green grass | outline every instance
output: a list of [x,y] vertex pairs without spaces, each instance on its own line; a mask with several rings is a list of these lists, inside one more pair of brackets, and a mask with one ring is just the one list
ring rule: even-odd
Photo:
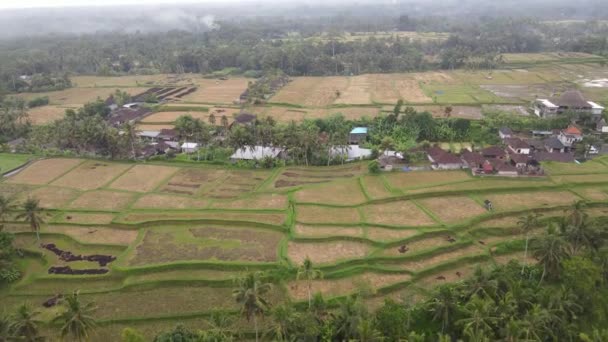
[[18,167],[35,158],[35,156],[24,154],[0,153],[0,172],[5,173]]

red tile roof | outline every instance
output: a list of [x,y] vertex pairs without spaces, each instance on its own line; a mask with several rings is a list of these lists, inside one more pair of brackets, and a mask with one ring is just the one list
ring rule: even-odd
[[573,125],[571,125],[566,129],[562,131],[566,134],[575,135],[582,135],[582,131],[580,129]]

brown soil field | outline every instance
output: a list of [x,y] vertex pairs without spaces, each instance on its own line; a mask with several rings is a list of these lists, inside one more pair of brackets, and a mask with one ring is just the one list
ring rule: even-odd
[[400,246],[396,246],[386,249],[382,251],[382,255],[389,256],[401,257],[406,256],[409,254],[414,254],[434,249],[439,247],[446,246],[451,244],[448,240],[448,234],[442,236],[436,236],[424,238],[410,242],[404,243],[408,248],[408,252],[404,253],[399,252]]
[[380,107],[352,107],[307,109],[283,107],[252,107],[248,110],[262,118],[265,117],[271,117],[279,122],[287,123],[294,121],[298,122],[307,119],[311,119],[326,118],[332,115],[340,114],[349,120],[357,120],[366,117],[372,118],[378,116],[380,112]]
[[[188,112],[180,111],[169,111],[165,112],[158,112],[148,116],[141,120],[140,122],[144,124],[149,123],[172,123],[176,120],[181,116],[188,115],[192,116],[195,119],[199,119],[206,123],[208,122],[209,115],[210,113],[206,112],[192,111]],[[218,120],[219,123],[219,117]]]
[[332,208],[317,206],[297,206],[296,211],[296,217],[298,222],[307,223],[360,223],[360,216],[358,210],[355,208]]
[[[452,111],[449,117],[456,118],[461,118],[473,120],[481,120],[483,117],[481,107],[465,106],[452,106]],[[428,112],[434,116],[432,117],[442,118],[446,117],[445,110],[446,106],[412,106],[417,111]]]
[[61,177],[55,180],[51,185],[75,188],[81,190],[90,190],[102,187],[107,183],[121,174],[132,166],[127,164],[110,163],[98,161],[86,161],[77,167]]
[[369,76],[371,83],[372,100],[377,103],[387,103],[394,104],[400,99],[404,100],[407,103],[429,103],[433,101],[422,91],[417,80],[410,75],[406,74],[374,74]]
[[367,205],[362,208],[366,222],[373,224],[381,224],[397,226],[429,226],[435,224],[435,221],[418,208],[415,204],[409,201],[398,201],[394,202],[382,204]]
[[357,179],[351,179],[353,180],[338,182],[334,182],[306,188],[295,193],[295,198],[297,202],[321,204],[348,205],[353,205],[366,202],[366,198],[363,193]]
[[193,194],[197,193],[201,187],[214,185],[213,183],[220,179],[227,177],[229,173],[225,170],[218,169],[184,168],[178,171],[168,182],[165,186],[162,187],[161,191],[170,193]]
[[367,238],[377,241],[391,241],[404,239],[408,238],[417,234],[418,232],[417,230],[407,229],[390,229],[374,227],[367,227]]
[[586,209],[585,211],[589,216],[596,217],[607,217],[608,215],[608,208],[589,208],[591,209]]
[[372,199],[379,199],[391,197],[394,195],[386,188],[382,176],[365,176],[361,179],[366,192]]
[[138,131],[159,131],[163,129],[173,129],[175,126],[171,124],[159,124],[161,125],[153,124],[138,124],[136,127]]
[[495,210],[502,211],[507,210],[541,208],[555,206],[569,205],[580,199],[580,198],[571,193],[566,191],[554,192],[540,192],[536,192],[493,195],[484,195],[484,199],[487,199],[491,201]]
[[348,84],[347,78],[343,77],[296,77],[289,84],[284,87],[275,95],[269,101],[279,103],[286,103],[297,104],[305,106],[320,107],[327,106],[333,103],[337,98],[336,91],[344,92]]
[[159,272],[151,273],[136,274],[128,277],[125,283],[129,284],[153,281],[171,281],[177,279],[200,280],[223,280],[236,279],[239,275],[233,271],[224,271],[208,269],[193,269],[181,270],[164,270]]
[[52,233],[59,233],[68,235],[80,242],[92,244],[107,244],[128,245],[136,240],[138,234],[138,230],[130,230],[101,227],[85,227],[69,226],[47,225],[43,228],[43,232]]
[[438,197],[420,200],[418,202],[436,215],[442,221],[447,224],[450,224],[484,214],[487,212],[485,209],[473,200],[465,196],[456,196],[454,197]]
[[287,123],[294,121],[298,122],[304,120],[312,110],[296,108],[282,107],[263,107],[257,106],[248,108],[247,111],[258,116],[260,118],[271,117],[278,122]]
[[154,194],[146,194],[138,199],[131,207],[135,209],[202,209],[208,206],[208,200],[195,199],[182,196],[178,196]]
[[322,242],[316,243],[301,243],[290,241],[287,248],[288,256],[295,265],[301,265],[307,257],[315,264],[320,264],[333,263],[342,260],[363,258],[370,253],[370,247],[362,243],[347,241]]
[[199,85],[197,91],[182,98],[183,102],[219,103],[232,103],[238,100],[240,95],[247,89],[248,83],[250,80],[243,78],[230,78],[232,79],[224,80],[200,79],[195,82]]
[[260,195],[249,196],[245,198],[230,201],[222,200],[216,200],[211,203],[211,208],[236,209],[264,209],[285,210],[288,206],[287,196],[282,194],[258,194]]
[[60,223],[88,224],[111,224],[114,218],[114,214],[98,213],[87,213],[71,212],[67,212],[60,217],[55,218],[55,222]]
[[28,110],[28,116],[32,124],[36,125],[40,125],[49,123],[55,120],[63,118],[67,108],[57,106],[48,105],[44,106],[32,108]]
[[467,173],[460,171],[423,171],[419,172],[411,172],[407,173],[401,172],[394,172],[388,173],[384,176],[392,187],[402,190],[413,188],[418,188],[446,183],[450,183],[472,179]]
[[277,225],[282,225],[286,218],[284,214],[274,214],[245,212],[220,212],[210,211],[202,212],[176,212],[172,213],[168,212],[145,212],[137,213],[133,212],[126,215],[121,219],[122,222],[131,223],[137,223],[170,220],[197,220],[232,221],[255,222]]
[[30,186],[21,184],[1,183],[0,184],[0,194],[6,197],[13,197],[17,196],[21,193],[25,193],[32,189],[34,187]]
[[153,190],[164,180],[180,169],[177,168],[164,166],[146,165],[136,165],[123,174],[110,185],[111,188],[122,190],[144,192],[148,192]]
[[99,190],[97,191],[85,192],[73,201],[69,206],[70,208],[77,209],[90,209],[101,210],[118,211],[126,208],[136,195],[132,193],[113,191]]
[[486,253],[484,250],[474,245],[447,252],[443,253],[437,254],[433,256],[418,260],[414,261],[408,261],[402,264],[405,270],[417,271],[428,268],[463,257],[477,255]]
[[517,216],[507,216],[509,217],[498,218],[485,221],[482,222],[477,225],[479,227],[487,227],[506,228],[517,227],[517,222],[519,221],[519,217]]
[[[113,87],[117,86],[122,87],[131,87],[158,84],[166,84],[170,82],[170,75],[132,75],[128,76],[121,76],[117,77],[111,76],[106,77],[104,76],[74,76],[70,78],[76,87]],[[108,90],[112,91],[114,90],[110,89]]]
[[9,178],[8,182],[13,183],[34,184],[38,185],[42,184],[46,184],[75,167],[83,161],[79,159],[53,158],[55,159],[48,159],[36,161],[26,168],[17,174]]
[[[321,279],[312,281],[312,294],[321,293],[326,299],[335,296],[342,296],[354,293],[359,290],[365,291],[370,289],[375,291],[379,288],[398,283],[409,281],[412,276],[405,274],[381,274],[366,272],[366,273],[347,278],[335,279]],[[289,294],[291,298],[300,301],[308,299],[308,283],[301,281],[293,281],[287,284],[289,289]]]
[[40,201],[40,206],[44,208],[62,208],[78,195],[80,195],[78,191],[71,189],[55,187],[42,187],[32,191],[28,193],[22,193],[18,198],[24,202],[27,198],[32,198],[36,199]]
[[210,227],[182,228],[176,231],[180,234],[174,236],[175,228],[155,230],[148,230],[141,244],[137,246],[129,261],[129,265],[140,265],[155,264],[175,261],[198,260],[242,261],[257,262],[274,262],[277,257],[277,247],[283,236],[281,233],[261,230],[251,230],[243,228]]
[[590,188],[582,188],[574,190],[578,193],[578,194],[588,200],[595,201],[603,201],[607,199],[608,199],[608,195],[604,189]]
[[340,97],[336,99],[334,103],[339,104],[371,104],[371,90],[373,81],[372,76],[368,75],[359,75],[359,76],[348,77],[348,85],[342,92]]
[[487,189],[512,189],[536,187],[547,186],[554,186],[556,184],[546,179],[524,180],[506,179],[475,179],[473,180],[445,185],[429,185],[425,188],[408,190],[407,194],[431,193],[435,192],[456,191],[470,190]]
[[[52,105],[75,107],[79,107],[87,103],[94,101],[98,98],[104,100],[115,91],[115,88],[69,88],[64,90],[40,93],[33,93],[21,94],[18,96],[28,100],[30,100],[37,97],[48,96],[51,104]],[[136,95],[140,93],[145,92],[148,88],[118,88],[122,91],[124,91],[132,95]]]
[[[438,272],[427,276],[420,279],[416,282],[417,286],[423,287],[427,288],[436,286],[441,284],[458,282],[469,277],[473,275],[477,267],[488,268],[488,262],[481,262],[483,263],[478,263],[466,265],[462,265],[446,270],[438,271]],[[437,277],[442,277],[446,279],[437,279]]]
[[311,226],[300,224],[296,224],[294,231],[297,236],[304,237],[320,237],[339,236],[360,237],[364,237],[364,232],[363,228],[357,227],[324,226]]

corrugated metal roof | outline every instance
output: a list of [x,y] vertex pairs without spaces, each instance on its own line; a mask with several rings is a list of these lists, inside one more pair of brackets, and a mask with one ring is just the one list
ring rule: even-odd
[[350,134],[367,134],[368,132],[368,128],[366,127],[356,127],[351,130]]

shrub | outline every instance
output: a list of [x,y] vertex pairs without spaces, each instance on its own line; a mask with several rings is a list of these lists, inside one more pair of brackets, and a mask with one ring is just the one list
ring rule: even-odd
[[371,161],[368,165],[368,171],[373,174],[378,174],[380,171],[380,167],[379,163],[375,160],[373,161]]
[[49,98],[48,96],[45,96],[41,97],[37,97],[27,102],[29,108],[33,108],[48,105],[49,103]]

